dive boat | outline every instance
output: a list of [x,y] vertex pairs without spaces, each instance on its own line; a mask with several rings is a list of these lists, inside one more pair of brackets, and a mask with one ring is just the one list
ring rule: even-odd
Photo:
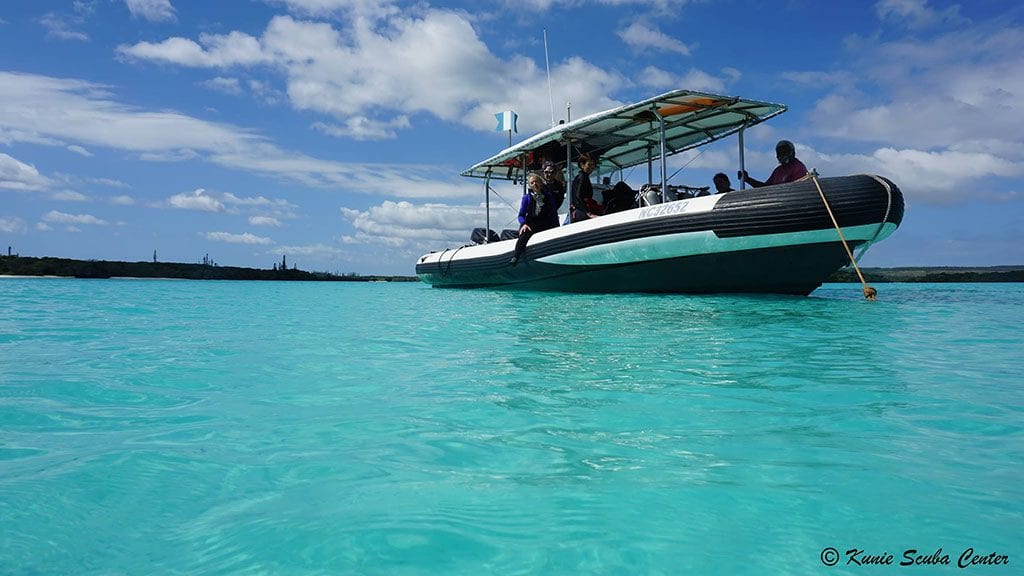
[[[692,91],[679,90],[561,124],[510,147],[462,172],[463,176],[484,179],[488,195],[491,179],[521,181],[543,159],[559,158],[568,168],[567,182],[571,182],[575,158],[584,151],[599,158],[593,176],[610,175],[638,165],[647,165],[648,182],[637,195],[633,208],[535,233],[517,265],[510,263],[516,239],[496,241],[488,221],[480,242],[428,253],[417,260],[416,275],[434,287],[473,287],[570,292],[753,293],[809,294],[834,272],[851,264],[851,250],[860,250],[858,260],[869,246],[891,235],[903,220],[904,202],[900,189],[887,178],[874,175],[819,177],[813,173],[796,182],[694,197],[675,191],[666,178],[667,157],[738,133],[740,165],[743,169],[743,130],[785,112],[785,105]],[[659,165],[660,181],[654,182],[655,165]]]

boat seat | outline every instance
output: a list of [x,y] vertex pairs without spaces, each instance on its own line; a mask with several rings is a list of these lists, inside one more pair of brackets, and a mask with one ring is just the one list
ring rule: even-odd
[[471,234],[471,241],[475,244],[482,244],[496,242],[500,241],[498,234],[493,230],[477,227],[479,228],[474,228]]

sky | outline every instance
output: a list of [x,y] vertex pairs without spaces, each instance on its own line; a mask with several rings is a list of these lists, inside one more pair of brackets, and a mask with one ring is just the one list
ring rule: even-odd
[[[921,0],[823,2],[819,0],[476,0],[472,1],[306,0],[6,0],[0,3],[0,249],[26,256],[135,261],[194,262],[208,257],[220,265],[270,268],[284,257],[300,269],[344,273],[414,275],[415,259],[428,251],[463,245],[486,217],[483,181],[460,177],[459,172],[507,147],[509,134],[496,131],[495,113],[513,109],[519,115],[517,142],[567,117],[572,119],[676,89],[689,89],[787,104],[789,111],[745,133],[745,160],[750,175],[764,180],[775,166],[774,143],[783,137],[796,143],[797,157],[824,176],[874,172],[898,183],[908,202],[903,226],[864,255],[863,266],[979,266],[1024,264],[1024,3],[988,0],[957,3]],[[735,137],[670,158],[671,183],[707,187],[718,170],[735,176],[739,153]],[[502,183],[491,197],[491,228],[514,228],[520,188]],[[625,180],[638,185],[647,174],[639,169]]]

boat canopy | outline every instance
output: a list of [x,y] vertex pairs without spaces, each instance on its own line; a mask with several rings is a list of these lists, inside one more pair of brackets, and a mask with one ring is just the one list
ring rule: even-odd
[[524,169],[534,168],[541,159],[563,162],[567,158],[566,145],[571,142],[573,160],[581,153],[591,153],[598,157],[597,175],[605,174],[650,161],[661,156],[661,146],[664,141],[666,157],[728,136],[740,130],[760,123],[786,111],[786,105],[686,90],[675,90],[646,100],[597,113],[551,128],[504,150],[462,172],[461,176],[521,181]]

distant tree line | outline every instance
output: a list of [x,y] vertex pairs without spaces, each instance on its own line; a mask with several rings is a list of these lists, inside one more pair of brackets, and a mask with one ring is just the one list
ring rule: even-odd
[[[868,282],[884,283],[897,282],[926,283],[1001,282],[1024,282],[1024,266],[1001,266],[983,268],[949,267],[895,268],[861,268]],[[844,268],[831,276],[826,282],[843,282],[856,283],[860,281],[855,271],[851,268]]]
[[417,281],[416,277],[374,275],[362,276],[354,274],[339,275],[326,272],[311,272],[295,269],[276,268],[271,270],[203,264],[158,262],[130,262],[68,259],[47,257],[0,256],[0,275],[43,276],[57,276],[81,278],[108,278],[117,277],[219,280],[290,280],[313,281]]
[[[154,262],[130,262],[68,259],[47,257],[23,257],[16,255],[0,255],[0,275],[43,276],[55,276],[85,278],[109,278],[114,277],[239,280],[361,281],[419,281],[415,276],[391,276],[375,275],[363,276],[353,272],[349,273],[310,272],[297,269],[293,263],[290,269],[283,257],[280,264],[275,263],[272,270],[213,265],[207,257],[205,264],[158,262],[154,251]],[[1024,282],[1024,266],[971,267],[861,268],[868,281],[876,283],[901,282],[928,283],[961,282]],[[859,280],[853,268],[844,268],[828,278],[826,282],[855,283]]]

